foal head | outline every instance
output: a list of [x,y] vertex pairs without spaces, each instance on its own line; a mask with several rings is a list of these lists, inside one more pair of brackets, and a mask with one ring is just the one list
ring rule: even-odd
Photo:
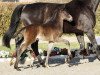
[[62,19],[62,20],[66,20],[70,22],[74,20],[73,19],[71,15],[65,11],[63,10],[60,11],[60,15]]

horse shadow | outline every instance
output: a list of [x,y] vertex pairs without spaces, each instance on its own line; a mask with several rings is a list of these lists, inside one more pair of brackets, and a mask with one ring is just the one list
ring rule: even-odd
[[[50,67],[56,67],[65,64],[65,63],[68,64],[68,67],[77,66],[81,64],[84,64],[84,63],[94,62],[98,58],[96,56],[93,56],[93,57],[90,56],[90,57],[86,57],[86,58],[74,57],[71,61],[67,63],[67,62],[65,62],[66,55],[53,56],[49,58],[49,65]],[[32,68],[33,69],[35,67],[35,68],[38,68],[41,67],[41,65],[39,64],[39,62],[36,61],[35,63],[32,63],[33,66],[27,65],[23,67],[23,66],[20,66],[19,68],[22,68],[22,69],[28,69],[28,68]],[[85,60],[88,60],[88,62],[86,61],[86,62],[80,62]],[[44,60],[45,61],[45,60]],[[42,66],[43,67],[43,66]]]
[[[90,63],[88,62],[93,62],[98,58],[96,56],[92,57],[91,56],[87,56],[86,58],[75,57],[69,62],[67,62],[68,66],[70,67],[74,66],[78,66],[79,64]],[[55,58],[57,57],[53,58],[55,57],[49,59],[49,61],[50,67],[54,67],[59,66],[66,63],[65,61],[65,57],[60,57],[59,55],[59,58]],[[84,62],[81,62],[82,61]],[[52,64],[53,64],[53,65],[52,66]]]
[[[78,66],[79,64],[90,63],[88,62],[93,62],[97,59],[96,55],[95,57],[91,57],[83,58],[74,58],[70,61],[69,66],[69,67],[74,66]],[[84,62],[81,62],[82,61]]]

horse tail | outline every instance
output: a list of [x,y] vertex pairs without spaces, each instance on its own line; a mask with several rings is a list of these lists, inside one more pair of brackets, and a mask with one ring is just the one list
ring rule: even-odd
[[27,26],[26,26],[22,28],[18,31],[17,30],[16,34],[15,34],[11,37],[14,38],[20,33],[28,27],[31,26],[31,25]]
[[4,35],[2,40],[2,44],[7,47],[10,48],[10,41],[12,37],[16,31],[18,27],[19,24],[22,11],[24,5],[18,5],[14,10],[11,17],[11,20],[9,28],[5,34]]

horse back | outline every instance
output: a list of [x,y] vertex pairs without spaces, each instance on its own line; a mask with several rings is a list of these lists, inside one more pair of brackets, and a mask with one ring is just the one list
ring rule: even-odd
[[37,23],[39,24],[37,25],[45,23],[47,20],[52,19],[50,18],[54,16],[51,16],[56,12],[60,11],[59,10],[59,8],[63,8],[64,4],[48,3],[36,3],[32,4],[28,4],[23,8],[23,12],[22,13],[21,18],[27,26],[28,25],[29,25]]

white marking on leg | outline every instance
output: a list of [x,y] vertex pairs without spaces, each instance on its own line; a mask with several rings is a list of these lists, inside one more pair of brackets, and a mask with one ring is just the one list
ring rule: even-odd
[[45,65],[46,67],[50,67],[48,65],[48,62],[49,56],[53,47],[54,43],[52,42],[48,44],[47,56],[46,58]]
[[49,43],[48,46],[48,50],[52,50],[54,43]]

